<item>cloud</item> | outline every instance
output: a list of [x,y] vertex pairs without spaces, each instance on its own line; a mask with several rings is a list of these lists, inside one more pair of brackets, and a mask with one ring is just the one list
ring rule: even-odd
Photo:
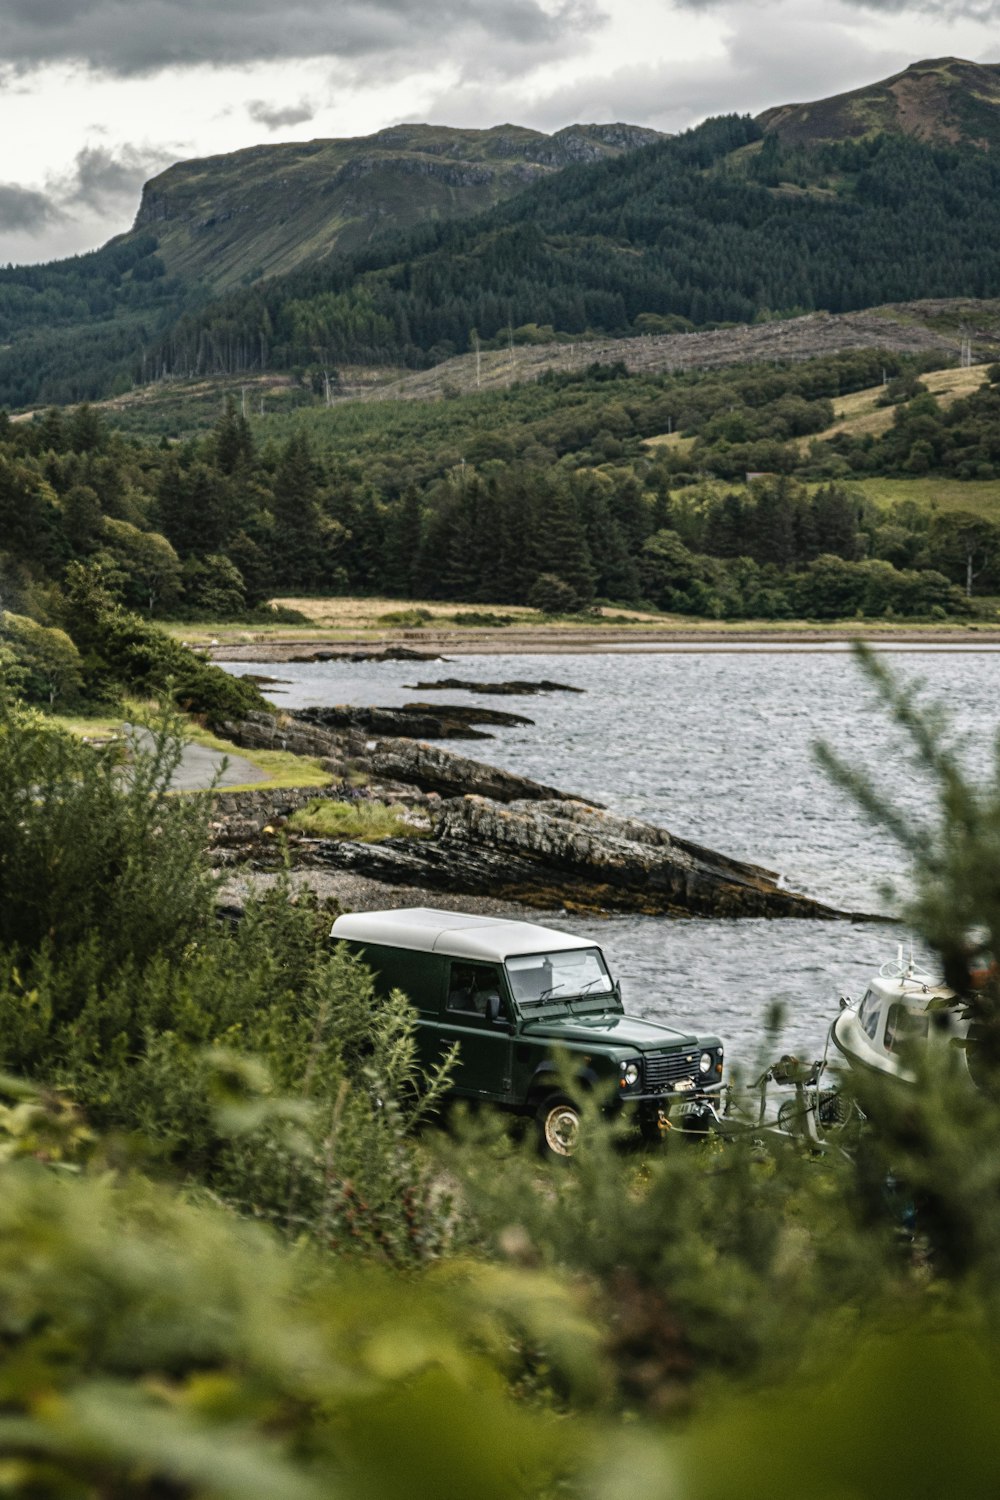
[[437,94],[429,112],[432,118],[459,125],[480,123],[483,118],[515,117],[521,123],[551,132],[572,122],[626,121],[670,132],[683,130],[711,115],[732,112],[756,114],[772,105],[827,97],[900,70],[911,59],[908,53],[869,48],[852,29],[852,16],[843,3],[828,4],[825,13],[812,19],[798,0],[783,0],[767,6],[767,26],[756,7],[725,0],[719,5],[721,29],[716,48],[709,56],[664,59],[585,74],[540,95],[513,96],[509,88],[490,91],[463,83]]
[[89,144],[83,147],[77,154],[72,172],[54,184],[56,193],[68,207],[80,206],[99,212],[118,210],[123,203],[137,198],[145,181],[175,160],[175,154],[158,148],[140,148],[127,144],[116,151],[102,145]]
[[255,100],[248,103],[247,111],[251,119],[265,126],[270,131],[292,126],[312,120],[317,112],[316,106],[304,99],[297,104],[283,106],[273,105],[261,100]]
[[[994,21],[1000,14],[1000,0],[842,0],[854,9],[894,15],[924,15],[946,23],[967,20],[983,23]],[[713,12],[725,7],[727,0],[673,0],[681,8],[696,12]]]
[[272,0],[0,0],[0,58],[20,71],[56,62],[74,62],[121,77],[149,74],[174,66],[243,64],[322,56],[357,62],[402,56],[409,62],[467,51],[495,67],[498,54],[517,70],[524,67],[526,57],[567,56],[602,19],[595,0],[438,0],[433,6],[422,0],[291,0],[279,9]]
[[50,177],[42,188],[0,183],[0,233],[34,239],[53,229],[66,232],[79,220],[122,218],[134,212],[143,183],[176,158],[175,154],[152,148],[146,149],[125,145],[116,151],[100,144],[88,144],[81,148],[70,171]]
[[0,232],[8,233],[19,232],[34,236],[39,235],[64,217],[62,211],[44,192],[12,184],[0,184]]

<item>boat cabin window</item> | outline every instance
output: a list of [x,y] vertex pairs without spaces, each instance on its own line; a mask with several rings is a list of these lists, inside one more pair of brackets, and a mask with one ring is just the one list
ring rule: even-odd
[[904,1004],[895,1004],[890,1008],[884,1035],[884,1045],[887,1051],[898,1053],[914,1042],[928,1038],[929,1018],[926,1014],[916,1013]]
[[613,984],[600,950],[596,948],[581,948],[529,955],[510,956],[505,962],[514,997],[523,1005],[536,1004],[550,998],[560,1000],[582,996],[602,996],[612,994]]
[[870,1038],[874,1040],[876,1036],[881,1008],[881,998],[869,988],[863,1000],[858,1013],[860,1024]]

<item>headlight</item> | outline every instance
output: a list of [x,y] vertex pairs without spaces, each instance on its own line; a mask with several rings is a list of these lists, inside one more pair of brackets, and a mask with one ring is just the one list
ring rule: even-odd
[[634,1086],[639,1082],[640,1076],[640,1068],[638,1062],[628,1062],[621,1065],[621,1073],[622,1071],[621,1084],[624,1087],[630,1087]]
[[700,1055],[699,1062],[699,1069],[702,1074],[706,1074],[712,1069],[714,1062],[713,1052],[705,1051]]

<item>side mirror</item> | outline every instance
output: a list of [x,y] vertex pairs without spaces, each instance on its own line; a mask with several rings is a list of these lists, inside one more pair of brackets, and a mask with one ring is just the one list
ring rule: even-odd
[[490,993],[487,998],[486,1003],[485,1018],[489,1024],[494,1024],[499,1020],[501,1012],[501,1004],[499,995],[495,993]]

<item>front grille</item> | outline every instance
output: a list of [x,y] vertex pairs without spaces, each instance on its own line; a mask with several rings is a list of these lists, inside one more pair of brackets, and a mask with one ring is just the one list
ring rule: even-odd
[[645,1054],[643,1059],[644,1067],[644,1092],[667,1091],[676,1085],[679,1080],[698,1078],[698,1052],[671,1051]]

